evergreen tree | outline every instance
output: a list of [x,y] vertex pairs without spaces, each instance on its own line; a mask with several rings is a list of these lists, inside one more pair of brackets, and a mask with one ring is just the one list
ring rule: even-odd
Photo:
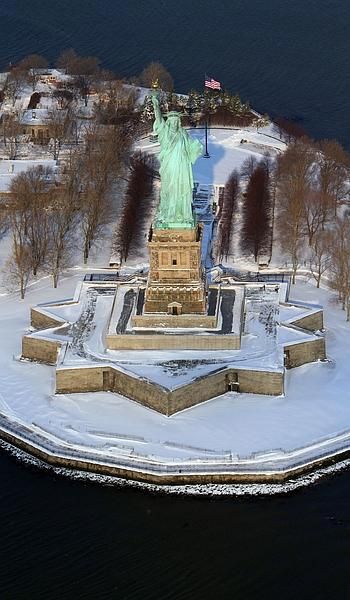
[[145,96],[144,102],[141,109],[141,113],[140,117],[142,122],[146,123],[150,123],[154,118],[154,111],[151,97],[152,96],[149,95]]
[[233,171],[227,181],[225,185],[222,204],[219,211],[218,233],[217,252],[219,260],[221,260],[225,257],[227,259],[230,249],[234,214],[236,209],[239,192],[239,176],[237,171]]
[[251,175],[247,187],[243,207],[243,221],[241,245],[242,250],[246,253],[253,254],[256,262],[261,253],[268,251],[271,233],[271,212],[272,206],[269,188],[269,173],[265,162],[260,162]]

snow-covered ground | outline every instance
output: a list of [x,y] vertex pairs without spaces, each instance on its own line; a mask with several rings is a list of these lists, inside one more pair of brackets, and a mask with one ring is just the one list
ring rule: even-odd
[[[348,358],[350,349],[349,326],[332,293],[325,289],[317,289],[303,278],[292,289],[291,298],[324,306],[329,362],[311,364],[286,372],[286,397],[274,397],[229,393],[169,417],[157,413],[123,397],[110,393],[54,395],[54,368],[19,360],[22,335],[28,330],[30,306],[73,296],[77,284],[85,272],[79,266],[69,271],[61,280],[57,291],[46,276],[30,285],[24,301],[20,301],[17,294],[1,288],[0,303],[0,412],[14,422],[30,424],[38,432],[49,439],[60,439],[65,447],[98,453],[101,458],[108,456],[111,461],[134,456],[155,457],[173,464],[191,460],[197,464],[218,460],[249,466],[280,463],[289,457],[313,457],[324,450],[334,450],[350,443],[350,395]],[[283,150],[283,144],[272,137],[273,131],[267,128],[258,134],[253,128],[244,130],[211,130],[209,139],[211,159],[198,159],[194,174],[195,179],[203,183],[222,184],[234,168],[239,168],[248,155],[262,156],[268,147],[273,155]],[[108,265],[110,245],[106,243],[91,253],[89,270]],[[145,367],[139,353],[134,352],[135,371],[141,376]],[[0,243],[0,260],[3,265],[9,248],[9,239]],[[98,306],[98,314],[105,314],[111,304],[107,296]],[[100,332],[96,328],[90,342],[98,349]],[[293,317],[297,309],[283,310],[283,321]],[[141,147],[157,152],[157,145],[145,141]],[[146,369],[153,370],[152,357],[147,352]],[[66,313],[57,315],[67,319],[72,313],[67,309]],[[186,352],[184,356],[193,358],[196,353]],[[165,376],[173,378],[171,367]],[[279,342],[284,341],[282,333]]]
[[[287,372],[286,397],[272,397],[230,393],[175,415],[169,418],[112,393],[54,395],[54,368],[16,360],[20,353],[21,337],[28,327],[29,306],[44,300],[49,301],[57,299],[57,290],[51,289],[49,279],[45,278],[30,287],[24,301],[20,302],[11,295],[5,295],[0,298],[1,331],[0,354],[2,368],[0,374],[0,411],[15,421],[33,424],[45,435],[53,435],[80,449],[92,448],[102,453],[132,453],[175,461],[198,458],[204,459],[233,456],[237,460],[262,461],[255,454],[276,452],[275,458],[283,459],[284,454],[322,441],[343,434],[350,429],[350,399],[348,357],[350,346],[348,327],[342,312],[334,302],[333,294],[300,280],[292,291],[293,297],[312,303],[324,304],[329,356],[332,362],[312,364]],[[65,297],[72,296],[82,273],[77,272],[66,277],[61,283],[60,294]]]
[[[285,150],[286,144],[278,138],[274,126],[270,125],[258,131],[253,126],[244,129],[218,128],[208,129],[208,147],[210,158],[199,158],[194,165],[193,170],[194,181],[204,184],[224,185],[234,169],[240,170],[244,162],[250,157],[254,157],[260,161],[266,152],[273,158]],[[159,153],[159,144],[150,142],[147,137],[139,143],[138,148],[151,154]],[[196,137],[204,144],[204,128],[189,129],[190,135]]]
[[10,185],[14,178],[20,174],[34,167],[42,166],[44,168],[50,168],[54,171],[57,170],[56,161],[52,159],[46,159],[31,160],[16,160],[4,159],[0,160],[0,193],[4,192],[5,193],[9,192]]

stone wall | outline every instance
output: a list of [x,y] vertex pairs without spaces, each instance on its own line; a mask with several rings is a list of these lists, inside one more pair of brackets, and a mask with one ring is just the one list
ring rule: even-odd
[[237,370],[238,375],[239,389],[241,393],[249,393],[269,395],[282,395],[284,392],[284,371],[263,371],[243,370]]
[[106,337],[106,347],[113,350],[118,349],[151,350],[171,350],[175,349],[184,350],[194,349],[201,350],[209,350],[224,349],[231,350],[240,349],[240,336],[235,334],[223,335],[217,334],[187,335],[188,334],[181,335],[173,334],[169,335],[161,334],[153,335],[152,334],[108,334]]
[[[102,365],[97,367],[81,368],[64,368],[56,370],[56,393],[70,393],[89,392],[104,391],[104,380],[103,371],[109,373],[109,367],[105,368]],[[106,391],[108,391],[108,387],[106,385]]]
[[294,321],[293,320],[293,325],[297,326],[304,329],[311,331],[318,331],[323,330],[324,326],[323,319],[323,310],[319,310]]
[[223,369],[223,370],[198,379],[183,386],[176,388],[168,392],[168,410],[167,414],[170,415],[195,405],[197,405],[210,399],[222,395],[228,391],[227,380],[227,369]]
[[39,309],[32,307],[30,311],[31,326],[37,329],[46,329],[55,327],[63,325],[65,321],[59,318],[55,319],[54,317],[43,312]]
[[147,285],[146,292],[146,298],[144,306],[144,314],[153,313],[168,313],[169,304],[176,303],[181,305],[181,310],[183,314],[187,314],[191,313],[198,314],[206,314],[206,295],[204,283],[200,281],[196,281],[187,285],[180,283],[178,285],[171,279],[168,286],[164,282],[158,283],[151,282]]
[[156,383],[152,383],[145,379],[140,379],[135,376],[110,368],[110,379],[109,383],[111,391],[113,391],[138,402],[161,413],[168,415],[168,397],[169,393],[167,389]]
[[278,372],[223,369],[196,379],[187,384],[170,390],[158,384],[125,372],[118,370],[111,366],[99,366],[91,368],[66,368],[58,369],[56,373],[56,393],[68,393],[102,391],[111,391],[122,395],[168,416],[185,409],[221,395],[232,389],[229,384],[233,381],[237,383],[237,389],[241,392],[272,395],[281,395],[283,391],[283,371]]
[[325,338],[322,337],[297,344],[293,344],[289,345],[284,348],[285,358],[285,364],[286,368],[293,368],[312,362],[319,360],[324,360],[326,357]]
[[22,341],[22,357],[28,359],[53,365],[57,364],[57,357],[62,342],[40,338],[36,338],[32,336],[23,336]]

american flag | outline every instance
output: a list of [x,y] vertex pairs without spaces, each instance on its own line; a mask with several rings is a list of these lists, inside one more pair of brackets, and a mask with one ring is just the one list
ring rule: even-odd
[[221,83],[212,78],[205,75],[205,87],[207,87],[211,89],[220,90],[221,90]]

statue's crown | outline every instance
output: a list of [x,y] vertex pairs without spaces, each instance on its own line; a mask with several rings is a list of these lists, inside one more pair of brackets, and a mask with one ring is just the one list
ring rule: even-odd
[[180,118],[181,117],[181,113],[177,111],[169,111],[171,112],[167,112],[166,115],[168,117],[176,117]]

